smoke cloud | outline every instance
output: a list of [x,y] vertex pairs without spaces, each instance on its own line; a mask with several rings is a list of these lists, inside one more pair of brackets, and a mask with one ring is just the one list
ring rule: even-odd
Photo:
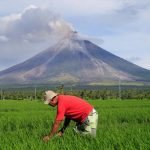
[[0,70],[2,70],[16,64],[21,62],[33,56],[43,50],[44,50],[50,46],[57,43],[59,40],[65,37],[70,35],[70,33],[72,33],[74,29],[73,29],[72,25],[63,20],[59,15],[55,14],[47,9],[43,9],[32,5],[25,9],[20,13],[15,14],[11,14],[7,16],[3,17],[0,18],[0,44],[1,50],[0,61],[1,67],[0,65]]
[[[14,42],[19,40],[21,42],[42,42],[48,39],[50,39],[52,38],[53,40],[59,37],[59,38],[64,36],[73,30],[73,27],[68,23],[63,20],[62,19],[62,18],[46,9],[42,9],[32,5],[28,7],[21,13],[19,14],[14,14],[6,17],[0,18],[0,42]],[[52,43],[52,40],[48,40],[51,41]]]

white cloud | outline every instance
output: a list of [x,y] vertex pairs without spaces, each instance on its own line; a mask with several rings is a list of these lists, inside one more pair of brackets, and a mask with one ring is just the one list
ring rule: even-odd
[[53,13],[46,9],[42,9],[33,5],[31,5],[23,10],[21,13],[12,14],[0,18],[0,42],[1,52],[0,59],[1,69],[5,68],[7,66],[9,67],[17,63],[19,63],[34,55],[52,45],[62,38],[69,35],[69,33],[73,31],[73,27],[68,23],[64,21],[61,17]]
[[127,14],[132,13],[136,13],[137,10],[142,9],[146,9],[146,7],[150,5],[150,1],[148,0],[144,1],[138,0],[74,0],[60,0],[62,1],[56,0],[52,0],[46,4],[50,4],[47,6],[51,6],[51,9],[64,15],[65,16],[86,16],[101,15],[105,15],[114,13],[118,11],[121,12],[126,11]]
[[[91,40],[113,53],[120,56],[124,58],[135,57],[139,57],[142,59],[136,62],[142,65],[149,66],[150,55],[149,51],[150,43],[149,37],[150,31],[150,0],[143,1],[139,0],[71,0],[30,0],[23,1],[17,0],[6,0],[4,1],[0,1],[1,16],[6,16],[0,18],[0,41],[1,51],[10,53],[12,50],[18,54],[16,57],[20,57],[19,54],[22,51],[27,58],[27,50],[28,52],[28,57],[36,53],[45,48],[49,45],[52,40],[53,42],[61,36],[67,35],[70,31],[74,30],[72,26],[64,21],[60,16],[52,13],[51,11],[56,12],[60,14],[73,25],[78,32],[91,36],[85,38]],[[14,44],[18,42],[20,46]],[[9,46],[5,44],[9,42]],[[2,52],[1,53],[1,57],[3,57]],[[102,40],[104,41],[102,46]],[[19,50],[21,46],[22,50]]]
[[149,64],[150,66],[150,51],[149,53],[150,42],[149,33],[145,34],[147,33],[136,32],[132,31],[134,32],[126,33],[124,32],[120,34],[112,35],[103,36],[102,39],[103,37],[104,42],[102,46],[104,49],[108,50],[117,55],[134,63],[140,66],[144,67],[148,69],[150,69]]
[[[103,1],[101,0],[78,0],[74,1],[66,0],[62,0],[59,4],[58,1],[53,1],[53,4],[56,9],[56,11],[60,11],[59,10],[65,13],[69,12],[68,15],[88,15],[100,13],[103,14],[107,13],[111,13],[112,11],[116,10],[121,7],[121,3],[119,2],[115,2],[118,0],[110,0],[112,1],[108,0]],[[62,6],[63,4],[63,8]],[[55,7],[56,6],[58,7]]]
[[127,8],[129,9],[130,7],[131,9],[138,8],[138,9],[145,8],[145,10],[148,5],[149,7],[150,1],[148,0],[143,1],[139,0],[60,0],[62,1],[58,0],[27,0],[23,1],[17,0],[5,0],[0,1],[0,10],[3,12],[9,12],[9,11],[13,12],[17,12],[30,5],[35,5],[42,8],[47,8],[57,12],[61,14],[70,15],[70,16],[75,15],[88,15],[86,16],[93,14],[106,14],[111,13],[114,11],[115,11]]
[[0,42],[6,42],[10,40],[5,36],[1,36],[0,34]]
[[59,37],[62,36],[68,32],[70,32],[74,29],[69,24],[64,21],[58,16],[54,14],[46,9],[42,9],[35,6],[31,5],[22,12],[23,13],[18,14],[14,14],[0,19],[0,34],[4,34],[3,35],[8,37],[11,41],[18,41],[18,40],[22,42],[24,41],[33,42],[42,42],[45,40],[54,36],[58,36],[58,32],[59,33]]
[[125,59],[132,62],[137,62],[141,60],[141,58],[137,57],[130,57],[128,58]]
[[142,59],[144,58],[136,57],[129,57],[131,58],[127,58],[125,59],[133,63],[146,69],[149,69],[150,71],[150,59],[148,58]]

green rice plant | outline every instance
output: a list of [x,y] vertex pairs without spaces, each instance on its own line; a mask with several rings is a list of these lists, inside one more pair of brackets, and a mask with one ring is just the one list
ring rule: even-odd
[[9,100],[7,101],[0,101],[0,150],[50,150],[64,150],[95,150],[99,149],[106,150],[149,150],[150,148],[150,101],[146,100],[142,101],[136,100],[106,100],[104,101],[100,100],[96,100],[88,101],[97,109],[99,116],[99,120],[96,139],[89,136],[81,136],[75,133],[72,128],[76,125],[72,121],[69,127],[62,138],[56,136],[51,139],[47,144],[42,141],[43,136],[49,133],[56,113],[56,109],[48,106],[39,101],[19,101]]

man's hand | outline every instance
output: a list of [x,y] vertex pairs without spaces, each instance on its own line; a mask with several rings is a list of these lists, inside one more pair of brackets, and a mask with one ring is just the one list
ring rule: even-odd
[[50,137],[48,136],[44,136],[43,139],[44,142],[48,142],[50,139]]
[[53,137],[56,132],[57,134],[58,127],[59,129],[59,126],[62,121],[58,121],[56,119],[53,125],[52,129],[49,135],[44,137],[43,136],[43,141],[47,142]]
[[61,130],[58,130],[60,131],[56,134],[60,137],[64,135],[62,134],[65,133]]

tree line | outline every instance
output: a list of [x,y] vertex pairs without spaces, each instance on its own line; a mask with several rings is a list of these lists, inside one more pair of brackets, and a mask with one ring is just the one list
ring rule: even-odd
[[[93,100],[97,99],[98,100],[117,99],[139,99],[137,100],[149,99],[150,101],[150,90],[148,89],[122,89],[121,91],[116,89],[98,89],[94,90],[84,89],[77,90],[69,89],[65,89],[62,87],[60,88],[54,88],[53,90],[58,93],[63,94],[75,95],[88,100],[89,99]],[[48,89],[28,88],[30,89],[9,89],[1,90],[1,100],[43,100],[44,91]]]

